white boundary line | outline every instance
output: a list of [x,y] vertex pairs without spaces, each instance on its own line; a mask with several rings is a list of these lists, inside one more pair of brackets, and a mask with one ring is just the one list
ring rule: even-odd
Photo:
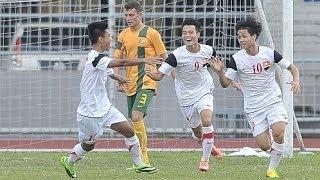
[[[0,149],[0,152],[70,152],[71,149]],[[203,149],[199,148],[195,148],[191,149],[185,148],[150,148],[149,151],[162,152],[187,152],[200,151]],[[93,152],[125,152],[128,150],[126,149],[119,148],[115,149],[102,149],[98,148],[100,149],[94,149]],[[222,151],[229,152],[239,151],[242,148],[221,148]],[[320,151],[320,148],[306,148],[306,151]],[[298,151],[301,149],[297,148],[294,148],[294,151]],[[258,148],[254,148],[255,150],[260,151],[262,151]]]

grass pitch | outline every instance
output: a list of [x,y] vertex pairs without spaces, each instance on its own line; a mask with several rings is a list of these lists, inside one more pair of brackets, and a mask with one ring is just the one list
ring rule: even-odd
[[[77,163],[77,174],[79,180],[108,179],[112,180],[121,179],[125,180],[134,179],[144,179],[180,180],[216,179],[266,179],[265,174],[268,162],[268,158],[249,157],[226,157],[221,161],[211,158],[210,165],[210,171],[206,173],[202,173],[198,171],[198,163],[201,156],[201,152],[150,152],[150,158],[153,164],[160,170],[154,174],[147,174],[145,173],[137,174],[128,170],[132,165],[131,158],[128,152],[92,152],[87,154],[85,158]],[[44,152],[0,152],[0,159],[1,164],[0,169],[0,179],[24,179],[28,180],[43,179],[69,179],[64,169],[60,164],[60,157],[68,155],[68,153]],[[313,155],[302,155],[295,153],[293,158],[284,159],[279,166],[278,171],[281,178],[286,179],[320,179],[320,152],[317,152]]]

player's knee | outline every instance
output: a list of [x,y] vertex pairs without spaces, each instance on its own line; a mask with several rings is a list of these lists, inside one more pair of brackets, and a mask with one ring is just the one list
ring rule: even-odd
[[134,136],[135,135],[133,127],[128,127],[122,134],[125,138],[129,138]]
[[139,112],[134,112],[136,111],[132,112],[132,117],[131,118],[133,122],[137,122],[143,120],[143,113]]
[[270,149],[271,145],[260,145],[260,149],[263,151],[268,151]]
[[208,127],[212,125],[212,121],[211,117],[207,117],[209,118],[204,118],[200,121],[202,121],[202,126],[204,127]]
[[112,124],[110,128],[115,131],[119,133],[125,137],[127,138],[130,137],[134,136],[134,130],[131,124],[127,121],[123,121],[121,122]]
[[201,139],[202,137],[202,132],[200,131],[194,131],[192,135],[193,138],[197,140]]
[[88,152],[89,151],[93,150],[95,145],[95,143],[90,144],[82,143],[81,144],[82,149]]
[[278,142],[282,142],[284,138],[284,131],[282,130],[274,130],[272,133],[274,140],[276,140]]

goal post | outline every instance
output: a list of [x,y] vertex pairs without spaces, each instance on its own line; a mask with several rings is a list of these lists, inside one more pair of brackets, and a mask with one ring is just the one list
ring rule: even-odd
[[[293,123],[294,119],[293,102],[293,96],[292,92],[286,82],[290,82],[292,78],[290,72],[286,70],[282,70],[279,66],[276,66],[276,78],[278,83],[281,88],[283,97],[283,102],[288,114],[288,123],[286,127],[285,134],[285,142],[284,157],[292,157],[293,153]],[[282,4],[282,47],[282,52],[283,57],[287,59],[291,62],[293,62],[293,0],[285,0]],[[268,20],[264,12],[261,0],[255,0],[256,7],[258,16],[262,24],[264,36],[265,36],[264,43],[271,48],[275,49],[275,47],[272,36],[269,29]]]
[[[293,0],[284,0],[283,3],[282,10],[283,8],[283,34],[282,32],[283,38],[283,57],[287,59],[291,62],[293,62]],[[293,103],[293,94],[291,90],[290,89],[292,88],[285,84],[282,85],[283,89],[282,90],[284,105],[288,113],[288,125],[286,126],[285,135],[285,148],[284,157],[292,157],[293,155],[293,122],[294,118]],[[284,83],[293,81],[290,73],[286,70],[284,70],[283,73],[284,78],[284,82],[282,81]]]

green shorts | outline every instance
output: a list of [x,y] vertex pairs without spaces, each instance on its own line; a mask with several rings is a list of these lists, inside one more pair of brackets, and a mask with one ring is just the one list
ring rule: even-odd
[[127,96],[128,113],[128,117],[131,118],[132,118],[132,111],[138,111],[144,113],[144,117],[146,115],[147,109],[155,93],[155,90],[153,89],[143,89],[139,91],[134,95],[132,96]]

